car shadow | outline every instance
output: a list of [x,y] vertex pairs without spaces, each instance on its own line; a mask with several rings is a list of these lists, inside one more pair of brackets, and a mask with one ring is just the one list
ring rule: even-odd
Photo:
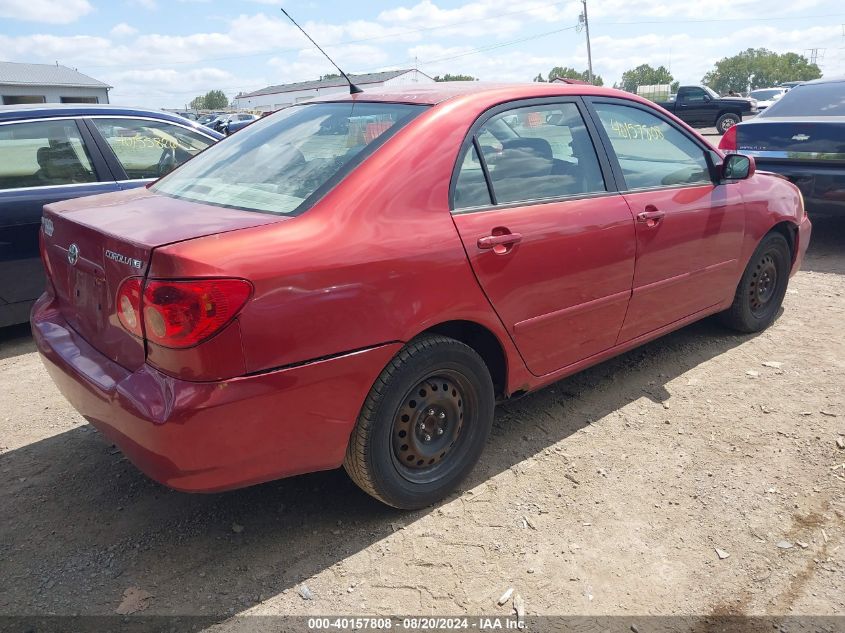
[[29,323],[22,324],[0,328],[0,360],[11,358],[36,351],[36,347],[32,337]]
[[[144,615],[204,615],[218,621],[291,588],[385,538],[402,526],[415,522],[438,508],[406,513],[387,508],[357,489],[341,470],[302,476],[220,494],[194,495],[169,490],[142,476],[123,456],[87,424],[0,455],[0,556],[4,570],[0,577],[0,614],[112,614],[127,587],[138,587],[155,596]],[[671,396],[666,384],[693,368],[752,338],[732,335],[709,318],[497,409],[493,432],[480,462],[461,489],[471,489],[591,424],[600,424],[605,416],[643,397],[661,403]]]
[[802,270],[825,273],[845,274],[845,233],[845,217],[815,217],[810,215],[813,224],[812,233],[809,247],[802,266]]

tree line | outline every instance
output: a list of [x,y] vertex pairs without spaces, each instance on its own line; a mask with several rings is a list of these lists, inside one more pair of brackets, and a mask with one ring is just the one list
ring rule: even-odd
[[[735,55],[721,59],[702,78],[701,83],[722,94],[732,91],[740,92],[779,85],[788,81],[807,81],[821,77],[821,69],[802,55],[790,52],[781,54],[762,48],[755,49],[750,48]],[[612,87],[635,93],[638,87],[646,85],[669,85],[672,92],[678,91],[679,83],[668,69],[662,65],[655,68],[648,64],[642,64],[624,72],[619,82]],[[541,73],[534,78],[534,82],[552,81],[557,77],[576,79],[584,81],[588,81],[588,70],[580,71],[567,67],[554,67],[545,78]],[[604,85],[601,76],[595,75],[593,83],[597,85]]]
[[[805,56],[790,52],[781,54],[762,48],[750,48],[735,55],[724,58],[715,63],[714,67],[703,76],[701,82],[722,95],[731,91],[740,92],[779,85],[788,81],[807,81],[821,77],[821,71],[817,64],[810,62]],[[612,87],[635,93],[639,86],[652,85],[669,85],[672,92],[678,91],[679,83],[668,69],[662,65],[655,68],[648,64],[642,64],[624,72],[619,82]],[[190,102],[190,108],[198,110],[214,110],[226,108],[230,103],[222,90],[212,90],[203,95],[198,96]],[[545,75],[538,73],[533,82],[550,82],[559,77],[589,82],[589,74],[587,70],[580,71],[574,68],[558,66],[553,68]],[[459,81],[478,81],[472,75],[447,73],[433,77],[436,82]],[[600,75],[594,75],[592,84],[603,87],[604,81]],[[338,78],[337,74],[322,75],[321,79]]]
[[229,103],[228,99],[222,90],[211,90],[204,95],[200,95],[191,100],[189,107],[194,110],[220,110],[228,107]]

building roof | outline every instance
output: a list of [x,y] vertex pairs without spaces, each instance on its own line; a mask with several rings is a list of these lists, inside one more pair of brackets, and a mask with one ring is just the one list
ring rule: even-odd
[[59,65],[6,62],[0,62],[0,85],[47,86],[56,86],[111,89],[112,86],[92,78],[68,67]]
[[[255,91],[238,95],[237,98],[245,98],[263,95],[290,92],[295,91],[347,86],[346,80],[340,77],[330,79],[310,81],[287,84],[274,85]],[[381,83],[415,70],[413,69],[401,69],[390,71],[362,74],[348,74],[350,80],[357,85],[363,85],[375,83]]]

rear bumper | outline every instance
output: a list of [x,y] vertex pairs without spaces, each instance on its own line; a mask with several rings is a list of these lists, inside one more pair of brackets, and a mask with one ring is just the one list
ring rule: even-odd
[[806,208],[808,213],[816,215],[838,215],[845,216],[845,166],[823,165],[804,165],[796,163],[782,162],[772,162],[762,158],[755,158],[758,170],[767,171],[784,176],[799,188],[804,198]]
[[389,344],[299,366],[220,382],[191,382],[171,378],[146,365],[131,373],[98,352],[68,326],[46,293],[34,305],[31,320],[34,337],[46,368],[64,396],[92,424],[118,446],[138,468],[154,480],[181,491],[210,492],[235,488],[292,475],[335,468],[342,464],[349,437],[364,400],[375,379],[402,344]]

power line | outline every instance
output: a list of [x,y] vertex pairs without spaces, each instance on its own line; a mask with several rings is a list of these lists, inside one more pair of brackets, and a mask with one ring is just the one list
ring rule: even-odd
[[428,60],[421,61],[420,64],[429,64],[456,59],[516,44],[567,31],[575,29],[578,25],[574,25],[563,28],[536,34],[526,37],[506,42],[470,50],[457,55],[444,57]]
[[637,21],[593,21],[593,25],[632,25],[655,24],[673,24],[698,23],[748,22],[749,21],[757,22],[762,21],[775,21],[786,20],[791,21],[828,18],[845,16],[845,13],[831,13],[831,14],[791,16],[769,17],[722,18],[704,19],[657,20]]

